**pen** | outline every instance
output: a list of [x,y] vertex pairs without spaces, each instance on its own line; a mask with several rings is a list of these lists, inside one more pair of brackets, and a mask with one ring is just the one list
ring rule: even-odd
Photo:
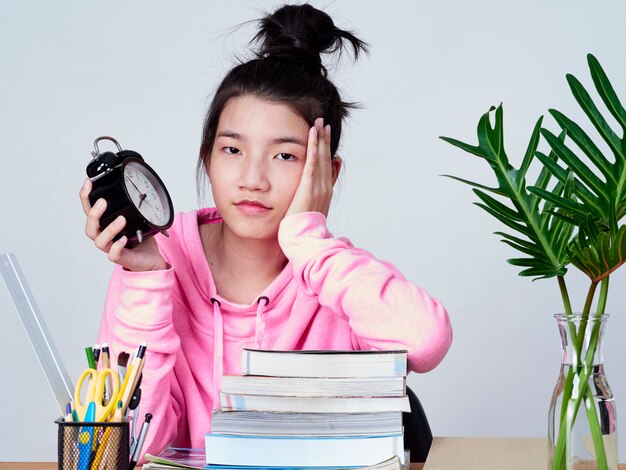
[[148,429],[150,422],[152,418],[152,414],[148,413],[145,416],[145,420],[140,431],[138,442],[131,460],[129,466],[129,470],[133,470],[138,462]]
[[73,416],[72,411],[71,403],[69,401],[66,405],[66,414],[64,420],[66,422],[73,422],[74,420]]

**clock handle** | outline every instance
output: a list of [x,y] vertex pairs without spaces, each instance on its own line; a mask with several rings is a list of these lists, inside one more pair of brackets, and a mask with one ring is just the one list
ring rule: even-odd
[[98,146],[99,141],[104,140],[108,140],[114,143],[120,153],[123,150],[117,140],[112,137],[108,136],[102,136],[95,139],[94,144],[95,152],[91,152],[94,159],[98,157],[100,153]]

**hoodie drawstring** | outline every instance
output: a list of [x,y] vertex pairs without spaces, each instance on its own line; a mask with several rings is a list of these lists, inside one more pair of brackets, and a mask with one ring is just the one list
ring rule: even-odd
[[221,389],[221,380],[223,372],[223,320],[220,308],[221,304],[216,298],[210,298],[211,302],[213,305],[213,316],[214,330],[213,334],[214,340],[214,364],[213,379],[215,394],[213,405],[213,409],[220,409],[220,402],[219,393]]
[[[223,318],[221,310],[221,302],[213,297],[210,300],[213,305],[213,321],[214,329],[213,333],[214,341],[214,362],[213,379],[215,394],[213,409],[220,409],[220,404],[219,393],[221,389],[221,383],[223,372],[223,346],[224,338]],[[265,323],[263,319],[265,308],[269,303],[269,298],[265,296],[260,296],[257,300],[256,324],[255,329],[255,340],[257,347],[261,348],[265,330]]]
[[[261,348],[264,334],[265,330],[265,323],[263,319],[264,308],[269,304],[269,298],[265,296],[260,296],[257,301],[258,307],[257,305],[256,322],[255,335],[256,347]],[[266,301],[263,304],[262,300]]]

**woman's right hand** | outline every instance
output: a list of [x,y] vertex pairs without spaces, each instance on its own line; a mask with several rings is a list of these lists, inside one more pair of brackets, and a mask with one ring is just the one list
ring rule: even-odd
[[100,229],[99,219],[105,211],[107,203],[104,199],[99,199],[92,208],[88,196],[92,189],[92,182],[87,178],[79,193],[83,209],[87,217],[85,233],[101,251],[107,253],[109,260],[131,271],[146,271],[166,269],[167,265],[160,253],[155,238],[150,237],[132,249],[125,248],[127,237],[123,236],[113,243],[113,238],[124,228],[126,221],[124,217],[120,216],[104,229]]

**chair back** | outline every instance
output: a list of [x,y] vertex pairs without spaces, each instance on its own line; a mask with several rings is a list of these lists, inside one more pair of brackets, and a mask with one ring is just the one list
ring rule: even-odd
[[404,443],[405,449],[410,449],[410,462],[425,462],[433,439],[432,433],[426,416],[422,406],[416,394],[407,386],[406,391],[410,403],[411,409],[411,413],[403,413],[404,439]]

